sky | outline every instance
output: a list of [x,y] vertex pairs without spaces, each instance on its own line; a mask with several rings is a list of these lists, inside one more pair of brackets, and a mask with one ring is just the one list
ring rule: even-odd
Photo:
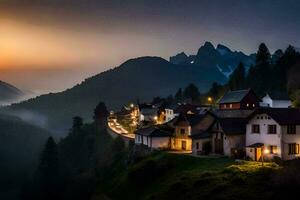
[[265,42],[272,52],[279,48],[285,49],[289,43],[300,48],[300,1],[296,0],[225,0],[94,0],[0,0],[0,80],[9,82],[24,90],[31,91],[39,94],[64,90],[80,82],[90,76],[119,65],[128,59],[147,55],[154,56],[160,56],[166,59],[182,51],[188,54],[195,54],[200,46],[206,41],[210,41],[215,45],[221,43],[234,50],[242,51],[248,54],[255,52],[260,42]]

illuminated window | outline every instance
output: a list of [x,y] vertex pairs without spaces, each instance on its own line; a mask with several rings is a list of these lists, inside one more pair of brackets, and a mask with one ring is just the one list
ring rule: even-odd
[[230,104],[230,108],[232,108],[232,104]]
[[291,155],[295,154],[299,154],[299,144],[293,143],[287,145],[289,145],[289,153],[287,154]]
[[276,154],[277,152],[277,146],[273,145],[270,145],[269,148],[270,154]]
[[225,103],[224,106],[225,109],[227,107]]
[[247,102],[246,106],[249,107],[249,104]]
[[255,107],[255,104],[251,105],[254,107]]

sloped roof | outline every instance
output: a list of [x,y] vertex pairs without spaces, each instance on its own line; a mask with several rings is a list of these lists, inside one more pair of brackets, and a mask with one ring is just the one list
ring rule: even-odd
[[289,95],[285,92],[268,92],[267,94],[269,95],[271,99],[276,100],[290,100],[290,99]]
[[202,139],[209,138],[211,135],[209,131],[203,131],[203,132],[196,134],[192,135],[191,138],[194,139]]
[[220,103],[234,103],[241,102],[246,95],[252,90],[248,89],[246,90],[240,90],[230,91],[225,94],[221,99],[219,102]]
[[174,129],[171,127],[167,127],[163,125],[158,125],[160,126],[152,126],[139,129],[136,132],[136,134],[145,136],[154,137],[169,137],[173,135]]
[[210,112],[217,118],[247,118],[256,110],[221,110],[220,109]]
[[257,109],[254,113],[249,116],[249,119],[253,118],[256,114],[267,114],[279,124],[282,125],[287,125],[291,124],[300,125],[300,109],[294,108],[273,108],[267,107],[269,108],[261,108]]
[[246,127],[247,119],[243,118],[220,118],[218,120],[223,131],[226,135],[232,135],[245,134],[246,132]]
[[190,121],[189,123],[187,116],[184,114],[180,114],[179,116],[175,118],[176,120],[174,122],[174,126],[188,126],[190,125]]

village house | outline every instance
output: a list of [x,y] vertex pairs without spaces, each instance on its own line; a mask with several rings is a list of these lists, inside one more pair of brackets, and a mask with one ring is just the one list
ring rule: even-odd
[[157,120],[157,117],[159,109],[155,106],[151,104],[140,104],[139,107],[139,120],[141,121],[152,122]]
[[164,123],[171,121],[173,119],[181,114],[203,114],[207,111],[211,109],[211,106],[209,105],[201,105],[187,104],[183,103],[185,104],[172,104],[168,106],[166,106],[164,110],[158,118],[159,118],[159,122]]
[[242,90],[230,91],[228,92],[220,99],[219,104],[219,109],[225,110],[226,109],[257,109],[255,108],[259,107],[259,102],[261,101],[256,95],[252,89],[248,89],[246,90]]
[[264,107],[282,108],[286,108],[291,107],[292,103],[287,93],[277,92],[268,92],[262,99],[261,106]]
[[276,156],[284,160],[288,160],[296,158],[300,156],[299,152],[300,136],[300,113],[299,109],[291,108],[262,108],[257,110],[251,115],[247,124],[246,131],[246,155],[253,160],[258,161],[262,159],[271,159]]
[[231,157],[240,158],[244,157],[245,153],[244,147],[245,149],[246,131],[246,126],[248,117],[255,111],[253,110],[217,110],[213,113],[215,117],[215,122],[210,131],[211,133],[212,153],[219,154]]
[[144,145],[150,148],[151,149],[170,149],[171,139],[171,137],[174,131],[174,129],[170,126],[156,125],[158,126],[153,126],[142,128],[137,130],[135,134],[135,144],[140,145]]
[[[144,128],[138,129],[135,134],[135,144],[142,144],[147,146],[153,149],[165,149],[181,151],[192,151],[193,146],[197,147],[196,143],[192,145],[192,135],[198,135],[208,129],[206,128],[211,125],[213,121],[213,117],[205,114],[198,115],[192,114],[181,114],[175,118],[167,123]],[[203,141],[199,139],[198,145],[202,145]],[[198,150],[201,150],[200,146],[199,146]]]

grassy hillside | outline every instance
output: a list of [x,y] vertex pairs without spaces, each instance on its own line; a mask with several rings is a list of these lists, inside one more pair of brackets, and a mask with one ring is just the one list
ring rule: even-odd
[[127,169],[120,172],[114,178],[110,179],[102,185],[99,185],[99,190],[95,192],[94,198],[103,197],[103,193],[107,194],[106,198],[115,199],[229,199],[271,199],[274,195],[275,191],[268,191],[270,188],[270,180],[274,175],[282,169],[277,165],[272,163],[268,163],[261,167],[261,163],[243,161],[239,162],[226,158],[200,158],[183,155],[179,155],[163,153],[156,153],[132,165]]
[[80,84],[72,88],[60,93],[44,95],[9,107],[8,111],[19,116],[23,112],[30,112],[38,118],[45,118],[46,123],[45,127],[54,129],[70,127],[70,119],[74,116],[79,115],[87,119],[91,119],[91,114],[93,109],[100,100],[105,102],[110,109],[114,109],[119,108],[122,104],[135,101],[139,98],[142,101],[149,100],[156,96],[167,96],[170,94],[174,94],[179,87],[184,87],[191,83],[195,83],[202,91],[208,89],[214,80],[224,82],[225,78],[216,68],[210,69],[198,66],[192,66],[174,65],[163,59],[158,57],[141,57],[143,58],[131,59],[115,69],[109,70],[86,80]]

